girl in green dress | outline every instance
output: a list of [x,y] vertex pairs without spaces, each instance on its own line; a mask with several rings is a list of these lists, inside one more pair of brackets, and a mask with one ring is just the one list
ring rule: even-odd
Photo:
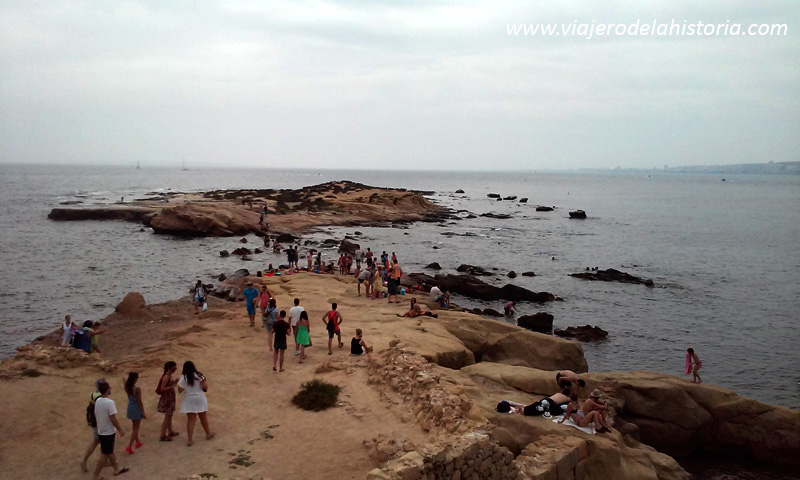
[[303,363],[306,357],[305,352],[305,348],[311,344],[310,335],[310,324],[308,315],[306,311],[302,311],[297,325],[298,329],[296,341],[300,347],[299,363]]

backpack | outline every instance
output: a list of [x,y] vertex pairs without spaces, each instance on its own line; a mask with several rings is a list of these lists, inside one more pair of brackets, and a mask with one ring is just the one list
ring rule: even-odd
[[86,420],[88,425],[92,428],[97,428],[97,421],[95,413],[95,399],[93,399],[93,395],[90,395],[90,401],[86,409]]
[[91,338],[89,336],[87,331],[83,329],[80,329],[76,331],[73,341],[73,347],[77,349],[83,350],[90,353]]

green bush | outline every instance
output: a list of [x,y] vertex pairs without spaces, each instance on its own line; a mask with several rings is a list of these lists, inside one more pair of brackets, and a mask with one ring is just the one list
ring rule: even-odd
[[320,411],[331,407],[335,405],[339,394],[341,390],[340,386],[331,384],[315,378],[301,385],[301,390],[292,398],[292,402],[299,407],[306,410]]

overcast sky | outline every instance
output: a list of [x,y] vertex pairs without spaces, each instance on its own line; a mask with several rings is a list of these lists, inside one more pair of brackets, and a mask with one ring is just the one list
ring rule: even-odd
[[[799,160],[800,135],[800,4],[797,0],[709,2],[685,1],[452,1],[420,0],[218,1],[0,1],[0,163],[34,163],[178,165],[184,158],[189,166],[234,165],[268,167],[489,170],[651,167]],[[644,37],[640,36],[584,37],[507,35],[509,23],[667,23],[787,23],[787,36]]]

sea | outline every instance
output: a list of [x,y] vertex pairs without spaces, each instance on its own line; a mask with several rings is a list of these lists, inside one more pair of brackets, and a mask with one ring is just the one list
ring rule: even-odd
[[[240,247],[240,238],[184,238],[155,234],[140,224],[123,221],[56,222],[46,218],[51,209],[67,205],[87,207],[133,201],[159,193],[251,188],[295,188],[336,180],[350,180],[370,185],[424,190],[432,201],[459,211],[457,220],[392,227],[323,227],[302,237],[316,241],[356,234],[362,248],[396,253],[406,272],[423,272],[427,263],[438,262],[448,274],[461,264],[478,265],[497,274],[483,279],[498,286],[509,283],[563,297],[564,302],[518,304],[518,314],[551,313],[557,328],[590,324],[610,332],[606,340],[582,344],[591,371],[649,370],[683,376],[686,349],[692,346],[703,363],[703,382],[729,388],[745,396],[794,408],[800,407],[800,333],[800,176],[671,174],[662,172],[614,173],[373,171],[150,167],[17,165],[1,164],[0,179],[0,359],[13,356],[15,348],[57,328],[66,313],[79,321],[106,317],[129,291],[141,292],[150,304],[188,296],[188,289],[198,279],[214,284],[219,274],[285,263],[283,254],[256,254],[252,261],[220,257],[219,250]],[[594,267],[617,269],[655,281],[654,286],[586,281],[568,275]],[[483,302],[455,296],[456,304],[502,309],[502,302]],[[529,198],[527,203],[491,200],[489,193]],[[584,209],[586,220],[569,219],[568,211]],[[535,277],[506,277],[511,272],[535,271]],[[483,213],[510,214],[510,220],[481,217]],[[327,259],[337,258],[336,249],[322,250]],[[556,207],[552,212],[536,212],[536,205]],[[249,236],[250,245],[261,243],[257,237]]]

